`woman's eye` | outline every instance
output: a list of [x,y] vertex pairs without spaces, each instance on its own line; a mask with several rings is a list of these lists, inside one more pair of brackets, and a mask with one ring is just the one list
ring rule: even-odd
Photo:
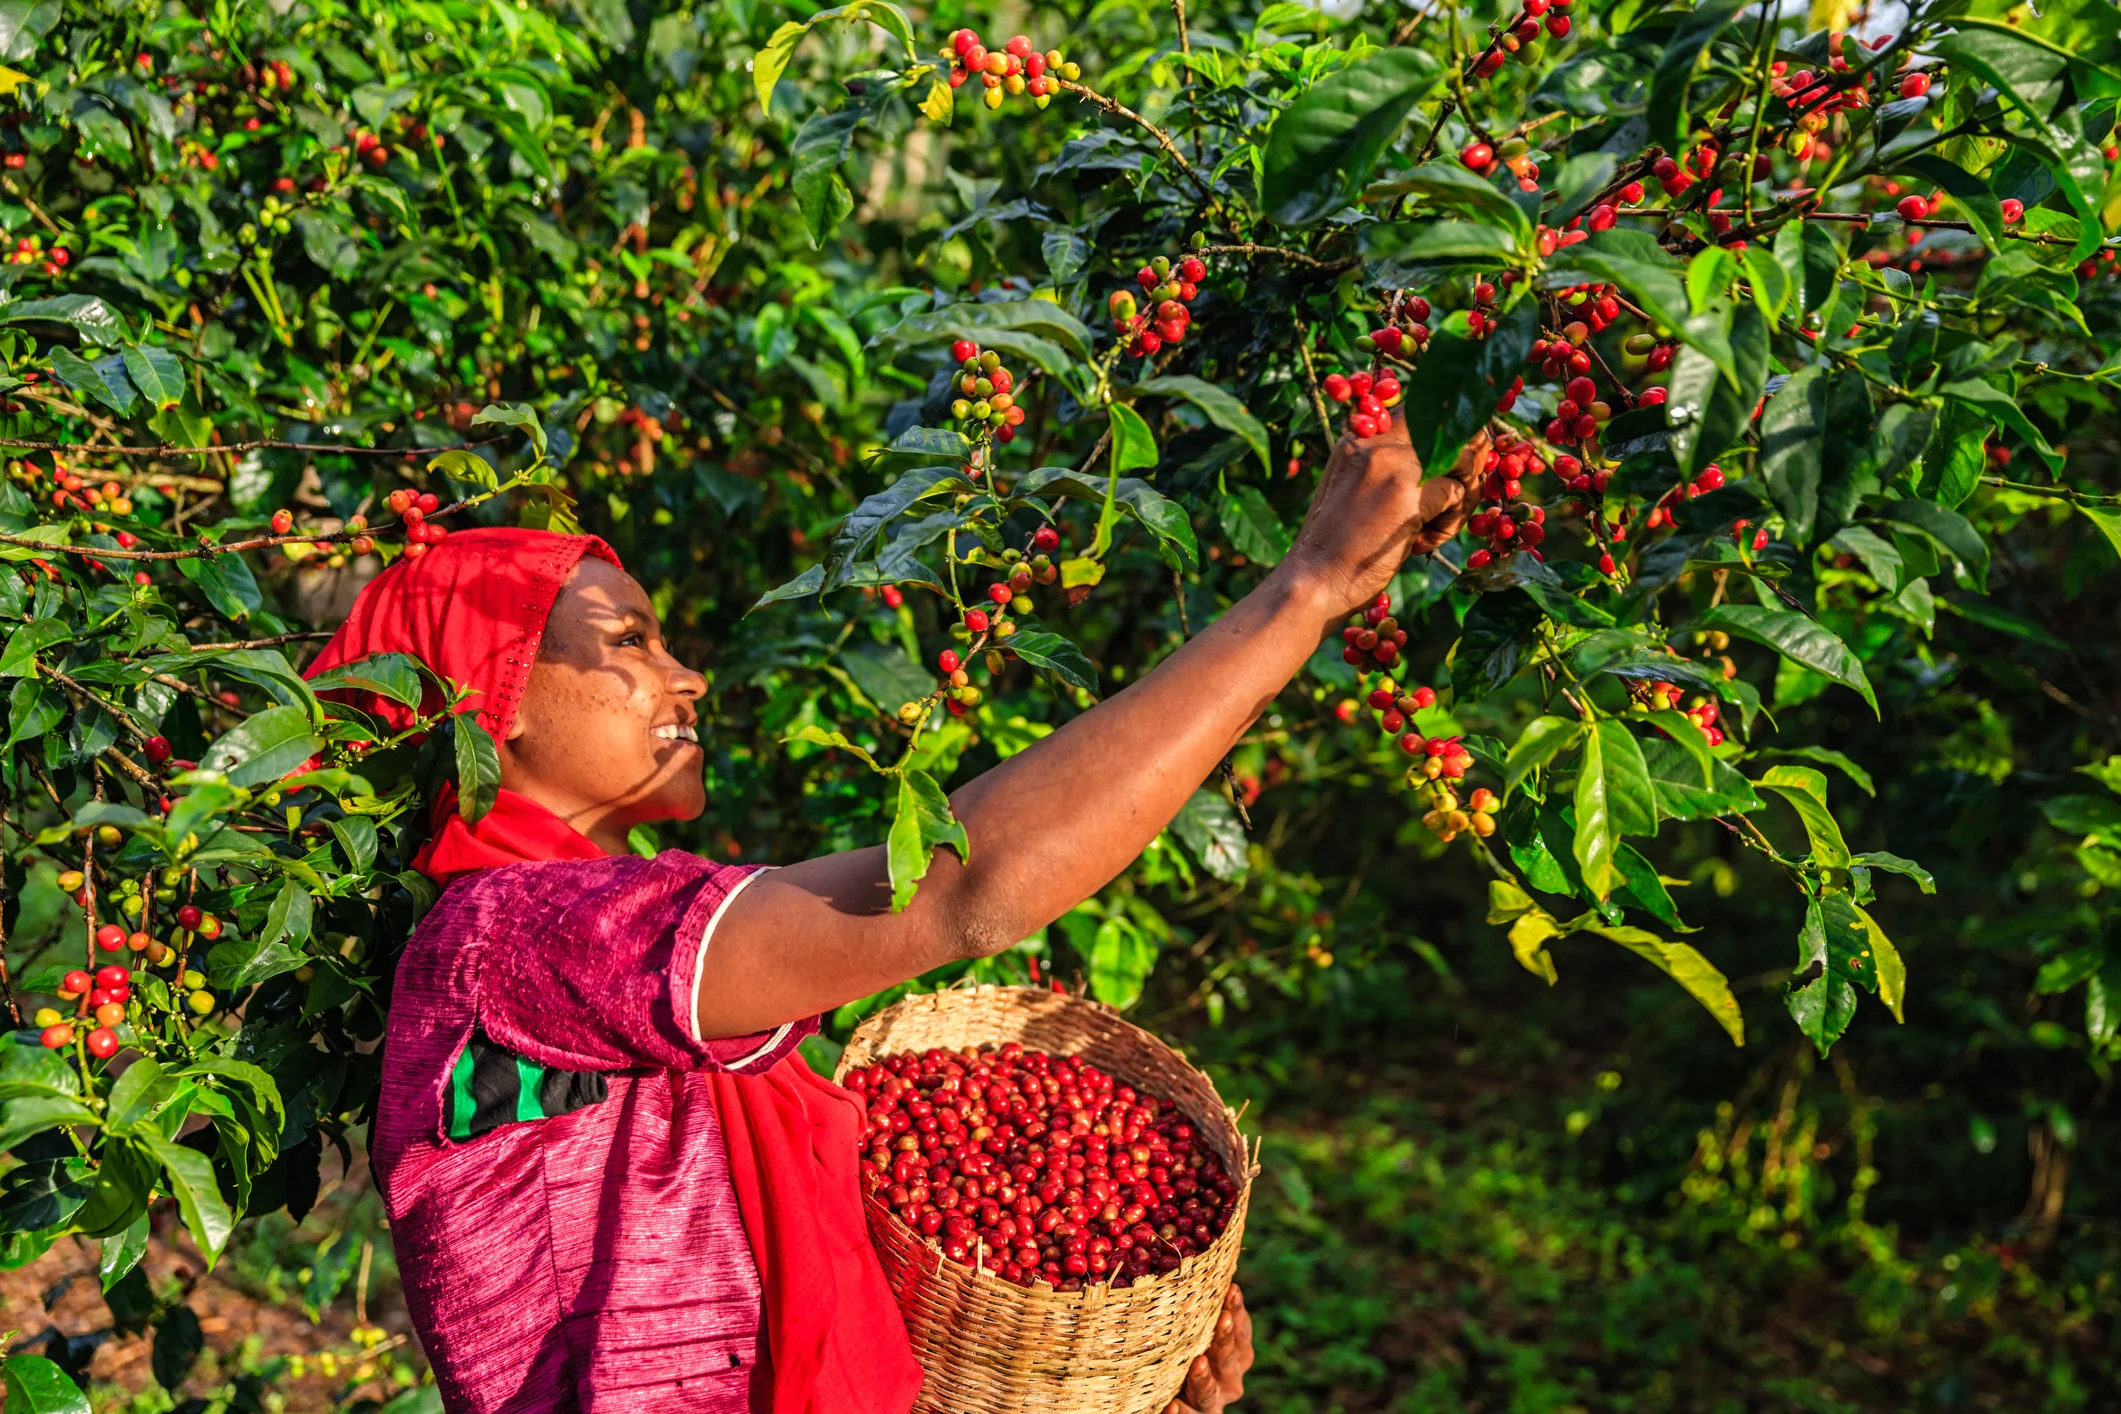
[[639,646],[645,644],[645,637],[641,634],[636,632],[624,635],[619,641],[620,646]]

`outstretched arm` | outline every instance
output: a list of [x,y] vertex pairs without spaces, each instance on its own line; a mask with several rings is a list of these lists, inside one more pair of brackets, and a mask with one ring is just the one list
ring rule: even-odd
[[1292,551],[1258,587],[1141,680],[955,792],[951,803],[971,842],[968,862],[943,849],[905,912],[892,914],[885,851],[879,846],[818,858],[766,873],[733,901],[708,950],[698,996],[701,1035],[742,1035],[830,1009],[954,960],[996,954],[1060,916],[1122,872],[1160,832],[1343,616],[1373,600],[1410,552],[1433,548],[1454,533],[1486,442],[1468,448],[1451,477],[1424,482],[1401,419],[1368,441],[1345,440],[1335,450]]

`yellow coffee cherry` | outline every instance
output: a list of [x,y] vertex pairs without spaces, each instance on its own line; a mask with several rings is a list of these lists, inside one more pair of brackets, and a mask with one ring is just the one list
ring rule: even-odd
[[196,969],[186,969],[179,979],[182,986],[188,990],[195,990],[203,988],[207,985],[207,980],[204,974]]
[[61,1012],[54,1008],[47,1007],[36,1010],[33,1019],[35,1026],[40,1029],[59,1024],[66,1019]]
[[187,1004],[191,1011],[202,1016],[210,1014],[215,1008],[217,1002],[209,991],[192,991],[187,998]]

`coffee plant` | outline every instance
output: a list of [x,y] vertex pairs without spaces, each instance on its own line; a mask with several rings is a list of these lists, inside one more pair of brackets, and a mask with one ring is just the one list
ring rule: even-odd
[[[2121,522],[2108,462],[2076,433],[2111,408],[2121,26],[2104,0],[1921,5],[1887,28],[1864,8],[1543,0],[1331,16],[1293,3],[998,14],[863,1],[789,20],[753,0],[662,13],[612,0],[473,9],[335,0],[204,10],[0,4],[0,562],[6,1036],[0,1039],[0,1261],[19,1266],[70,1233],[100,1240],[105,1289],[137,1283],[152,1211],[167,1198],[210,1263],[244,1212],[304,1211],[366,1123],[396,948],[435,894],[409,864],[441,784],[474,816],[496,789],[495,747],[418,663],[378,658],[305,681],[299,666],[378,567],[476,523],[592,529],[615,543],[688,654],[715,667],[711,813],[684,841],[732,859],[886,842],[900,907],[940,847],[968,848],[945,785],[1028,745],[1150,667],[1285,554],[1317,473],[1342,437],[1405,436],[1436,475],[1464,468],[1468,526],[1351,621],[1127,877],[982,977],[1061,976],[1063,942],[1098,997],[1131,1006],[1165,959],[1209,1018],[1375,947],[1340,929],[1319,873],[1247,835],[1262,791],[1305,779],[1395,848],[1477,872],[1516,961],[1551,984],[1563,939],[1606,939],[1666,972],[1742,1043],[1738,1000],[1657,863],[1683,833],[1730,839],[1788,883],[1790,1018],[1823,1053],[1870,995],[1898,1019],[1906,982],[1879,876],[1933,883],[1914,860],[1848,845],[1831,795],[1871,786],[1861,762],[1775,724],[1832,693],[1877,713],[1880,674],[1925,681],[1940,614],[2041,634],[1984,597],[2010,538],[2074,517],[2110,578]],[[2116,964],[2089,942],[2043,986],[2086,990],[2086,1053],[2114,1058]],[[2121,834],[2108,797],[2055,805],[2097,879]],[[327,694],[377,692],[421,713],[394,732]],[[18,1356],[9,1387],[52,1374]]]

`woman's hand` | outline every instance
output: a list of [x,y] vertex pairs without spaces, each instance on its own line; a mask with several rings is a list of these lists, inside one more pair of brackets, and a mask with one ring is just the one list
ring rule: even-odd
[[1164,1414],[1217,1414],[1243,1395],[1243,1375],[1253,1365],[1252,1323],[1239,1287],[1233,1283],[1228,1291],[1210,1348],[1192,1362],[1180,1399],[1172,1401]]
[[1335,617],[1364,608],[1382,590],[1409,554],[1426,554],[1455,535],[1476,492],[1490,440],[1484,430],[1465,446],[1447,476],[1427,477],[1411,442],[1402,410],[1395,410],[1388,427],[1366,440],[1345,434],[1333,451],[1285,565],[1299,565],[1324,586]]

